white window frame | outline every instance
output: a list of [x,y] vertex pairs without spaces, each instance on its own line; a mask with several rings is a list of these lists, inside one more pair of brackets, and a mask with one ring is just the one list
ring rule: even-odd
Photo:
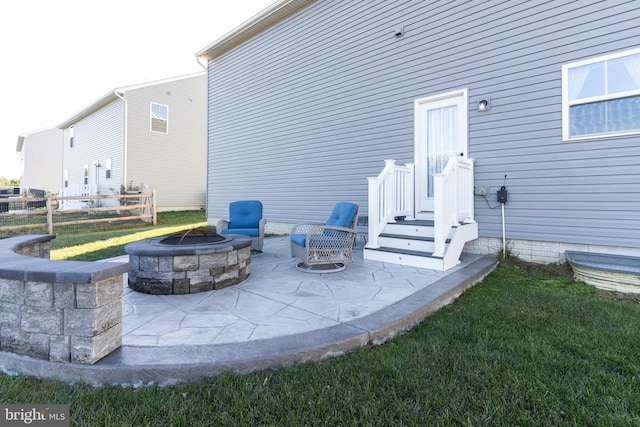
[[73,148],[74,146],[74,135],[75,133],[74,128],[72,125],[69,129],[69,148]]
[[568,64],[562,65],[562,133],[563,141],[572,141],[607,138],[630,135],[640,134],[640,130],[625,131],[575,136],[571,137],[569,132],[570,128],[569,115],[571,106],[618,99],[634,96],[640,96],[640,89],[586,98],[575,100],[569,100],[569,80],[568,78],[569,70],[573,68],[596,63],[603,62],[631,55],[640,54],[640,48],[637,48],[629,50],[623,51]]
[[[164,134],[168,134],[169,116],[169,107],[166,105],[154,102],[150,102],[150,131],[156,133]],[[153,121],[154,117],[153,112],[153,106],[155,105],[160,106],[166,108],[166,117],[165,121],[166,125],[165,127],[165,131],[163,132],[156,130],[153,129]]]

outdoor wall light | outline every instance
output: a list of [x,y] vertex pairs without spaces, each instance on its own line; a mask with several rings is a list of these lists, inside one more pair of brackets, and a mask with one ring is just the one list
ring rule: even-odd
[[486,98],[479,101],[478,100],[478,105],[477,110],[480,112],[486,111],[490,110],[490,98]]

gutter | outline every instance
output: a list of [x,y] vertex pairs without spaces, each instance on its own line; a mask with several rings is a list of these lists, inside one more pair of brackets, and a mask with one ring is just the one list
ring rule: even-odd
[[184,75],[135,85],[121,87],[113,89],[85,108],[56,127],[60,129],[65,129],[71,126],[118,99],[118,98],[123,99],[120,95],[132,90],[148,87],[189,78],[206,74],[200,70],[199,72]]
[[120,97],[114,91],[106,94],[95,102],[84,109],[66,121],[62,123],[57,126],[58,128],[63,130],[67,128],[98,110],[114,101]]
[[280,0],[278,1],[208,46],[196,53],[196,57],[205,61],[209,61],[234,48],[285,19],[285,18],[307,6],[316,0]]
[[206,71],[207,71],[207,65],[206,61],[205,63],[202,62],[200,57],[196,56],[196,60],[199,65]]

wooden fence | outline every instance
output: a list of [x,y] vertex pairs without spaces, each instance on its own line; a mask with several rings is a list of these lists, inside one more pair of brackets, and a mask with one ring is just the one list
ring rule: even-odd
[[[0,233],[11,232],[17,232],[39,228],[45,228],[49,234],[54,234],[55,228],[67,226],[80,226],[89,224],[110,223],[140,220],[157,225],[157,214],[156,193],[154,189],[147,193],[80,196],[60,196],[49,193],[42,197],[18,197],[0,198]],[[82,207],[76,208],[70,206],[74,204]],[[118,201],[110,204],[109,199]]]

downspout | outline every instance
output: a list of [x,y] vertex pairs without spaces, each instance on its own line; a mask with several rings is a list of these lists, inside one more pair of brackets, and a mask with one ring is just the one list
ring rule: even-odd
[[[207,223],[209,222],[207,210],[209,205],[209,162],[209,136],[208,131],[209,129],[208,120],[207,118],[205,124],[206,134],[205,138],[206,148],[206,177],[205,200],[205,218],[207,219]],[[198,56],[196,56],[196,61],[204,70],[208,72],[208,67],[208,61],[205,63],[201,62],[201,58]],[[205,117],[208,117],[208,73],[206,77],[207,81],[207,97]]]
[[200,57],[196,56],[196,60],[199,65],[206,71],[207,70],[207,66],[206,62],[204,65],[200,60]]
[[122,175],[123,179],[122,184],[126,190],[127,186],[127,174],[128,164],[127,166],[128,158],[128,104],[126,99],[115,89],[114,94],[124,102],[124,127],[123,150],[123,171]]

